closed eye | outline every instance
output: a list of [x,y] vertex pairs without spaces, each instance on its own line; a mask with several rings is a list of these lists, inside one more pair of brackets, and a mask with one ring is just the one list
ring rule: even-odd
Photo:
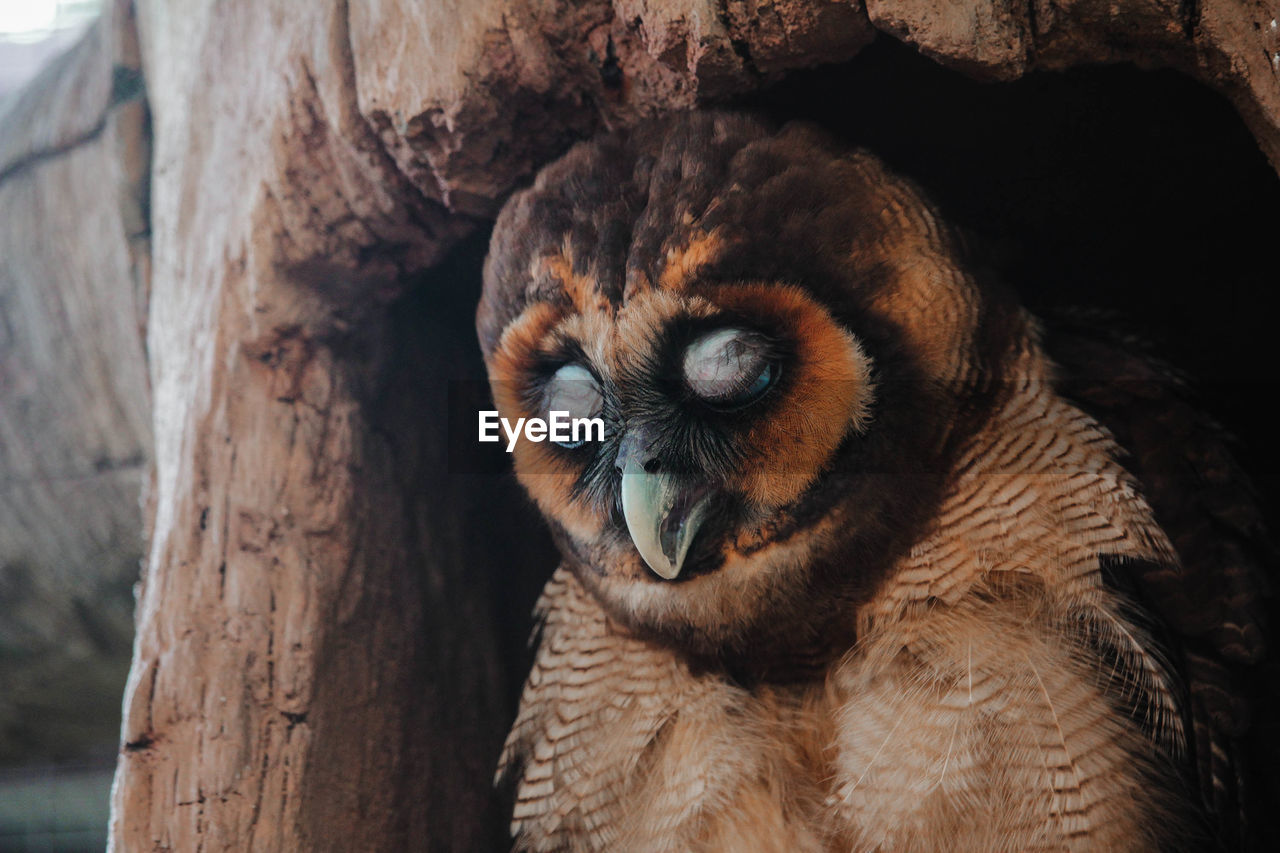
[[[560,366],[548,382],[544,392],[545,410],[548,415],[552,412],[566,412],[571,419],[592,418],[599,416],[603,406],[603,398],[600,387],[593,374],[585,366],[575,363]],[[573,441],[554,441],[559,446],[570,450],[584,445],[584,440]]]
[[774,360],[770,341],[757,332],[738,328],[726,328],[713,331],[696,339],[686,348],[683,363],[684,380],[690,391],[703,401],[716,408],[730,410],[742,408],[763,397],[776,382],[780,373],[780,365]]

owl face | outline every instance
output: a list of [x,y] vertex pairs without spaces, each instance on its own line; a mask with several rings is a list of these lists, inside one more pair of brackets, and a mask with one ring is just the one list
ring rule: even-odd
[[827,616],[870,593],[896,556],[909,546],[938,496],[949,451],[968,416],[982,407],[984,364],[1004,345],[999,314],[960,270],[950,241],[913,189],[863,154],[841,152],[812,129],[792,125],[778,133],[750,119],[726,114],[689,114],[578,146],[507,204],[495,228],[477,323],[496,404],[503,418],[548,418],[551,411],[604,419],[604,440],[516,443],[515,472],[550,524],[565,561],[620,622],[709,654],[761,644],[794,646],[824,630]]

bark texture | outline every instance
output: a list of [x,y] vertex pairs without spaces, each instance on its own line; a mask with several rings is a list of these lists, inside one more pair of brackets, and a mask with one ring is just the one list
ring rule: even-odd
[[[128,65],[128,4],[8,121],[23,133],[3,136],[2,208],[30,210],[76,235],[77,252],[63,254],[9,216],[0,232],[4,256],[23,259],[0,272],[0,296],[30,319],[0,327],[4,562],[18,562],[11,542],[31,542],[24,564],[58,566],[70,578],[139,524],[136,497],[148,447],[153,456],[152,531],[143,575],[111,829],[115,850],[470,849],[502,842],[489,779],[508,713],[498,626],[489,603],[510,559],[545,559],[522,552],[491,481],[453,473],[445,456],[445,385],[476,366],[468,315],[474,265],[440,265],[449,250],[495,211],[512,187],[579,137],[657,111],[685,108],[752,91],[786,69],[849,59],[880,29],[967,73],[1004,80],[1037,68],[1123,60],[1181,68],[1231,97],[1274,164],[1280,164],[1280,53],[1274,9],[1259,0],[1083,0],[1061,3],[792,0],[472,0],[464,2],[229,0],[138,0],[138,28],[155,144],[150,174],[151,242],[138,241],[118,187],[139,185],[136,108],[109,110],[112,64]],[[146,398],[134,305],[151,265],[146,315],[154,442],[142,414]],[[92,474],[92,493],[59,472]]]
[[868,13],[875,27],[911,43],[923,53],[961,71],[986,79],[1014,79],[1035,68],[1062,69],[1088,63],[1132,62],[1144,67],[1174,67],[1222,92],[1235,105],[1275,168],[1280,169],[1280,9],[1273,0],[1205,0],[1196,3],[1179,0],[1066,0],[973,0],[956,4],[917,0],[868,0]]
[[139,97],[136,45],[102,26],[42,75],[0,117],[0,282],[0,763],[110,755],[119,718],[119,686],[129,665],[134,583],[143,546],[140,500],[151,444],[147,380],[140,325],[145,299],[145,108]]

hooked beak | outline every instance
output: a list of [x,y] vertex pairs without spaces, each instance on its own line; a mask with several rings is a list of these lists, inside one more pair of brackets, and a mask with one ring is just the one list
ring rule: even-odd
[[632,541],[649,568],[660,577],[671,580],[678,576],[690,547],[708,512],[711,494],[708,488],[690,488],[665,471],[647,472],[635,455],[628,454],[622,468],[621,496],[623,513]]

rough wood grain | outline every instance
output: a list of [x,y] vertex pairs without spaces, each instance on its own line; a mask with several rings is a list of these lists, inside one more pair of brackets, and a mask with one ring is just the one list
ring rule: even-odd
[[1072,0],[1063,4],[1037,0],[978,0],[957,4],[940,4],[926,0],[868,0],[868,14],[876,28],[909,42],[925,54],[962,71],[985,79],[1013,79],[1036,68],[1061,69],[1091,63],[1132,62],[1144,67],[1174,67],[1228,96],[1246,121],[1274,167],[1280,167],[1280,11],[1274,0],[1208,0],[1199,3],[1174,0]]
[[0,116],[0,246],[0,763],[110,755],[118,719],[118,689],[129,661],[134,581],[143,544],[140,499],[151,442],[147,377],[139,324],[139,300],[146,274],[135,251],[145,238],[138,178],[147,171],[142,106],[129,85],[113,88],[112,63],[120,65],[119,79],[129,80],[130,45],[100,26],[50,68]]

